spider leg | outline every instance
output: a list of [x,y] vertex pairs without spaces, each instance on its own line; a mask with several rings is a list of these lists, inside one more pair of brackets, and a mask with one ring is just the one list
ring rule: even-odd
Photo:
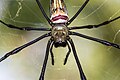
[[68,51],[65,58],[64,62],[64,66],[66,64],[71,51],[70,45],[68,43],[67,41]]
[[117,44],[113,43],[103,40],[95,38],[88,36],[75,32],[70,32],[70,35],[74,35],[88,39],[94,41],[98,42],[107,46],[110,46],[120,49],[120,46]]
[[44,80],[44,76],[45,72],[48,59],[49,53],[49,49],[52,42],[52,40],[50,39],[47,44],[46,52],[44,61],[41,72],[39,80]]
[[52,24],[52,22],[51,21],[45,12],[39,0],[36,0],[37,3],[43,15],[46,19],[51,26]]
[[66,23],[67,25],[67,26],[76,18],[85,7],[89,1],[90,0],[86,0],[83,5],[82,5],[74,16]]
[[53,45],[53,42],[50,48],[51,57],[52,61],[52,65],[54,65],[54,56],[52,51],[54,43]]
[[10,28],[21,30],[29,31],[33,30],[40,31],[51,31],[51,28],[38,28],[26,27],[19,27],[9,24],[6,23],[1,20],[0,21],[0,22]]
[[83,28],[89,29],[101,27],[110,23],[119,19],[120,19],[120,16],[117,17],[111,20],[105,21],[99,24],[95,25],[88,25],[76,27],[69,27],[69,30],[78,29],[85,29]]
[[77,55],[75,47],[73,42],[71,38],[70,39],[70,36],[68,40],[72,48],[74,57],[76,61],[79,71],[81,79],[82,80],[87,80],[84,73],[79,60]]
[[13,55],[19,52],[23,49],[33,44],[46,37],[50,36],[51,33],[46,33],[48,34],[45,34],[37,38],[36,39],[29,42],[17,48],[16,48],[13,50],[7,53],[1,58],[0,57],[0,62],[1,62],[7,58],[11,55]]

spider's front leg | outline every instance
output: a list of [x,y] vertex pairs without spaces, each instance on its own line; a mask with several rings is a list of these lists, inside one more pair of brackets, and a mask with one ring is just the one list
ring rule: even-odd
[[82,34],[75,32],[71,32],[70,30],[70,35],[73,35],[85,38],[86,39],[94,41],[102,44],[108,46],[110,46],[120,49],[120,45],[114,43],[104,40],[92,37]]
[[52,65],[54,65],[54,55],[52,50],[53,48],[54,43],[53,45],[53,42],[50,48],[50,51],[51,55]]
[[78,57],[77,54],[74,44],[71,38],[69,36],[68,40],[72,48],[74,57],[76,61],[79,71],[81,79],[82,80],[87,80],[85,75],[83,71],[83,70]]
[[25,48],[33,44],[46,37],[50,36],[51,32],[46,34],[45,34],[37,38],[36,39],[29,42],[17,48],[16,48],[13,50],[7,53],[1,58],[0,57],[0,62],[1,62],[7,58],[11,55],[17,54],[19,52]]
[[42,68],[39,80],[44,80],[44,76],[45,72],[48,59],[50,46],[53,41],[50,39],[47,44],[46,52],[45,57]]

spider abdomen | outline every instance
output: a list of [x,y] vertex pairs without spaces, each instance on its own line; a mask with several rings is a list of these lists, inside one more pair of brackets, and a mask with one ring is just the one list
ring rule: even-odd
[[57,15],[53,17],[52,17],[51,21],[54,23],[66,23],[68,20],[68,16],[64,15],[59,15],[61,14]]
[[52,0],[50,4],[50,12],[51,10],[50,15],[51,18],[50,18],[53,23],[66,23],[68,20],[69,19],[68,16],[67,10],[65,4],[63,0]]

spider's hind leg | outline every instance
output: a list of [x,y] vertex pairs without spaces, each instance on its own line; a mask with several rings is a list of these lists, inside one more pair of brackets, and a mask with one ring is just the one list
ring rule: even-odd
[[120,19],[120,16],[119,16],[115,18],[110,20],[105,21],[101,23],[95,25],[91,25],[79,26],[69,27],[69,30],[80,29],[89,29],[98,28],[108,24],[112,23],[112,22],[117,20]]
[[0,20],[0,23],[4,24],[6,27],[19,30],[30,31],[34,30],[37,31],[51,31],[51,28],[38,28],[26,27],[17,27],[17,26],[6,23],[4,21]]

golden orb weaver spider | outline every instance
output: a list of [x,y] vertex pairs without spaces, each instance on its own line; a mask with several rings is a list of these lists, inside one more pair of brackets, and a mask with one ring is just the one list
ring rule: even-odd
[[95,25],[89,25],[73,27],[68,27],[71,23],[80,13],[85,7],[89,1],[90,0],[85,0],[84,4],[80,7],[76,14],[71,18],[69,20],[69,18],[66,7],[64,1],[65,0],[50,0],[50,18],[48,17],[43,8],[39,0],[36,0],[37,3],[43,15],[48,22],[51,26],[51,28],[40,28],[24,27],[19,27],[9,24],[6,23],[1,20],[0,21],[3,24],[10,28],[21,30],[30,31],[34,30],[37,31],[49,31],[49,32],[37,38],[36,39],[29,42],[7,53],[1,58],[0,57],[0,62],[4,60],[10,56],[11,55],[13,55],[17,53],[23,49],[39,41],[44,38],[51,36],[47,44],[45,58],[43,64],[42,69],[39,80],[44,80],[44,76],[46,68],[48,58],[49,54],[49,52],[51,53],[52,63],[53,66],[54,64],[54,56],[52,50],[53,46],[58,47],[64,47],[68,46],[69,51],[67,52],[66,57],[64,61],[64,66],[67,62],[67,60],[72,49],[74,57],[76,61],[81,79],[82,80],[87,80],[87,79],[84,73],[79,60],[77,54],[74,43],[73,42],[70,36],[71,35],[73,35],[88,39],[102,44],[107,46],[111,46],[120,49],[120,46],[117,44],[109,42],[108,41],[95,38],[82,34],[75,32],[74,32],[70,30],[81,29],[88,29],[97,28],[108,24],[120,18],[120,16],[117,17],[111,20],[105,21],[99,24]]

